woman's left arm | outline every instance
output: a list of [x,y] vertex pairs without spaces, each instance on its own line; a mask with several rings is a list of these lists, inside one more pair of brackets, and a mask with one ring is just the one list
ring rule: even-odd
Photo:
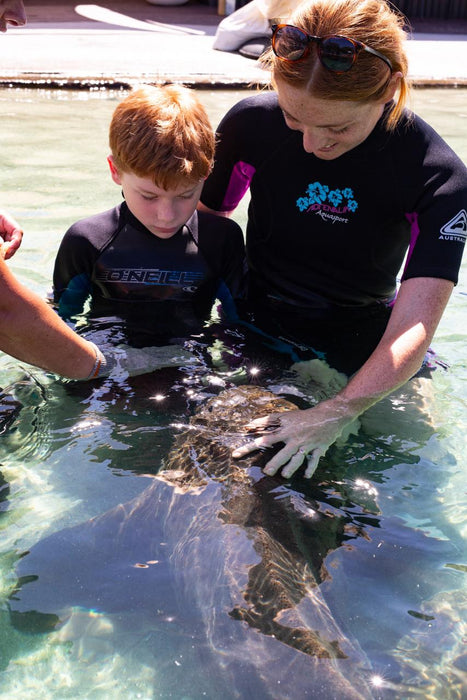
[[302,465],[306,456],[308,461],[305,476],[309,478],[314,473],[320,458],[351,423],[364,411],[413,377],[420,367],[451,294],[454,284],[449,280],[422,277],[408,279],[402,283],[385,332],[377,347],[362,367],[351,379],[345,388],[334,397],[318,404],[312,408],[276,414],[251,422],[247,428],[251,432],[262,433],[266,428],[266,433],[234,451],[233,456],[240,457],[258,448],[271,446],[279,442],[285,443],[284,447],[265,465],[264,472],[273,475],[282,467],[281,475],[288,478]]

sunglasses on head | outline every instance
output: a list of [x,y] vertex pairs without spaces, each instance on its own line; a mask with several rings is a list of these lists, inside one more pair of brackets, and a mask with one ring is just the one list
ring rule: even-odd
[[305,59],[309,55],[312,42],[316,42],[319,60],[326,69],[336,73],[343,73],[349,71],[355,62],[358,55],[362,50],[375,56],[384,61],[392,73],[392,65],[387,57],[359,41],[338,35],[319,37],[311,35],[299,28],[288,24],[272,25],[272,48],[275,55],[284,61],[295,62]]

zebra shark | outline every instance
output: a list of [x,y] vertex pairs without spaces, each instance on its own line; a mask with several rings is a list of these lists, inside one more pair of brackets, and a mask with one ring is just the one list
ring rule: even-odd
[[[319,587],[329,576],[324,563],[326,552],[311,552],[309,541],[300,537],[300,520],[313,516],[309,504],[279,478],[263,474],[264,452],[233,460],[231,450],[244,436],[243,426],[253,418],[297,408],[293,403],[257,386],[249,385],[227,389],[205,403],[180,430],[160,472],[138,496],[85,523],[53,534],[33,547],[18,564],[18,586],[10,602],[13,624],[20,624],[34,610],[51,629],[59,629],[77,606],[111,615],[115,619],[143,620],[144,629],[157,629],[162,636],[168,625],[181,637],[194,640],[189,653],[209,669],[209,683],[220,687],[211,697],[243,697],[360,700],[374,697],[367,681],[370,669],[356,641],[351,640],[335,619]],[[339,545],[339,525],[328,515],[329,541]],[[195,680],[189,676],[185,692],[191,697]]]

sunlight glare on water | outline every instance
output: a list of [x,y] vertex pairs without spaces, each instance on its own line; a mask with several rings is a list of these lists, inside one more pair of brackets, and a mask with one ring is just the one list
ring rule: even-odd
[[[351,672],[364,688],[359,698],[462,700],[465,650],[465,495],[466,277],[463,273],[435,337],[435,348],[451,369],[435,371],[432,381],[413,381],[363,415],[358,433],[331,449],[315,481],[257,481],[244,492],[239,484],[236,493],[197,486],[196,496],[153,476],[166,464],[173,442],[186,425],[185,397],[200,405],[228,382],[247,383],[247,377],[274,390],[281,387],[291,401],[315,402],[327,388],[314,368],[271,369],[259,355],[233,370],[224,362],[229,350],[220,338],[209,349],[212,365],[206,375],[196,368],[185,373],[173,408],[173,389],[142,378],[116,387],[107,382],[93,388],[67,383],[1,355],[0,385],[11,398],[12,419],[0,438],[0,698],[7,700],[170,698],[318,698],[322,700],[338,696],[329,688],[344,687],[338,698],[349,699],[345,661],[320,659],[315,686],[306,686],[306,656],[254,628],[254,617],[245,615],[247,583],[261,560],[255,527],[256,510],[246,508],[256,488],[266,504],[265,532],[277,548],[277,576],[288,577],[282,548],[293,547],[306,592],[297,596],[296,609],[325,635],[331,626],[355,656]],[[54,258],[61,238],[71,222],[114,206],[122,196],[107,172],[107,132],[110,115],[124,92],[33,91],[24,89],[0,91],[2,138],[1,205],[13,213],[26,230],[22,248],[9,264],[20,279],[42,296],[50,289]],[[412,107],[444,136],[461,158],[467,162],[467,90],[416,90]],[[16,569],[32,560],[38,568],[40,579],[23,581],[24,593],[38,589],[42,598],[34,613],[21,611]],[[214,124],[245,92],[200,91]],[[209,429],[192,428],[190,443],[209,434]],[[217,451],[228,446],[229,434],[218,437]],[[281,610],[283,627],[297,610]],[[246,219],[246,201],[236,215],[243,226]],[[205,468],[200,455],[193,447],[190,459]],[[120,545],[128,559],[115,558]],[[183,460],[172,456],[182,475]],[[55,580],[44,583],[50,570]]]

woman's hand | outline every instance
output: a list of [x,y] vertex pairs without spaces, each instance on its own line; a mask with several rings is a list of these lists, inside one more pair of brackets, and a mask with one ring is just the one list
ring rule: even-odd
[[347,410],[343,403],[337,399],[329,399],[318,404],[312,408],[304,410],[296,410],[273,414],[253,421],[244,427],[248,433],[261,435],[252,441],[236,449],[232,454],[235,459],[259,449],[272,446],[280,442],[285,443],[284,447],[265,465],[264,472],[269,475],[274,475],[282,467],[281,475],[286,478],[293,475],[306,459],[305,478],[311,478],[317,468],[319,460],[342,433],[355,420],[355,414]]
[[352,430],[354,420],[370,407],[414,376],[420,367],[453,288],[453,281],[435,278],[412,278],[402,282],[388,325],[381,341],[363,366],[337,395],[309,409],[286,412],[253,421],[247,427],[248,432],[262,436],[233,451],[233,457],[241,457],[257,449],[283,442],[285,446],[267,463],[264,472],[272,476],[284,465],[281,475],[288,478],[301,466],[306,457],[309,462],[304,475],[309,478],[313,475],[320,458],[340,436],[346,437]]

